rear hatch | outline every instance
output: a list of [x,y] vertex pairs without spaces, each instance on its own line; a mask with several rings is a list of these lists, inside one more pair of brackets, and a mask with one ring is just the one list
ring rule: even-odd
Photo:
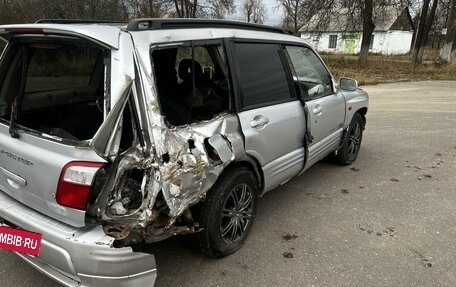
[[4,29],[0,28],[0,37],[8,40],[8,45],[0,61],[0,190],[35,210],[73,226],[85,226],[85,211],[90,195],[81,193],[89,191],[95,174],[105,161],[88,145],[103,122],[105,114],[105,104],[109,99],[109,81],[105,81],[110,61],[110,51],[108,47],[72,33],[59,32],[54,35],[46,33],[39,29],[12,28]]

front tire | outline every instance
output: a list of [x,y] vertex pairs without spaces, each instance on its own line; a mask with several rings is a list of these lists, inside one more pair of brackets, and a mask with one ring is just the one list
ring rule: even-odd
[[341,148],[337,152],[337,154],[333,156],[333,161],[338,164],[343,165],[349,165],[353,163],[356,159],[361,146],[362,139],[363,135],[364,125],[364,121],[362,117],[359,113],[355,113],[352,119],[348,130],[347,135]]
[[221,176],[218,181],[208,193],[206,199],[202,204],[197,213],[197,220],[200,224],[202,231],[194,235],[196,242],[201,250],[205,253],[212,256],[221,258],[235,252],[241,248],[250,230],[255,218],[258,198],[258,186],[256,178],[250,170],[245,167],[240,167],[231,170]]

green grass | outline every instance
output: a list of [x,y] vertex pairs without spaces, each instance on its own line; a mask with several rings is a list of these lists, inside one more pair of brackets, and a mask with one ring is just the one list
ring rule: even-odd
[[359,64],[357,56],[337,54],[322,54],[322,57],[337,80],[342,76],[357,79],[360,85],[371,85],[383,83],[406,81],[435,80],[456,80],[456,63],[444,64],[438,63],[439,55],[439,50],[426,50],[422,64],[416,65],[411,63],[411,59],[410,55],[393,55],[389,56],[377,54],[370,54],[367,63],[363,64]]

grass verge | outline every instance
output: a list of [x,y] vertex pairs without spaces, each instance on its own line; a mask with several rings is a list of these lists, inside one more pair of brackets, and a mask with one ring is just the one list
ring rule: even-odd
[[411,63],[411,59],[409,55],[390,55],[370,54],[367,63],[363,64],[359,64],[357,56],[352,55],[332,54],[322,54],[322,57],[336,79],[340,79],[342,76],[357,79],[360,85],[371,85],[383,83],[406,81],[435,80],[456,80],[456,63],[444,64],[438,63],[438,50],[427,50],[424,58],[423,64],[418,65]]

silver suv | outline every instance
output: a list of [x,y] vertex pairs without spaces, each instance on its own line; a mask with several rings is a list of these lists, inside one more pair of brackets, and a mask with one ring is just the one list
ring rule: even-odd
[[32,24],[0,26],[0,38],[7,42],[0,64],[0,216],[2,225],[42,234],[40,255],[36,257],[17,253],[26,261],[47,275],[67,286],[151,286],[156,278],[155,256],[132,249],[138,243],[153,243],[177,234],[188,234],[205,253],[218,257],[229,255],[241,247],[253,223],[259,197],[326,157],[345,166],[355,161],[360,147],[368,104],[368,95],[358,88],[356,81],[344,78],[337,84],[318,54],[301,39],[282,29],[238,22],[192,19],[139,19],[128,23],[100,23],[83,21],[45,20]]

